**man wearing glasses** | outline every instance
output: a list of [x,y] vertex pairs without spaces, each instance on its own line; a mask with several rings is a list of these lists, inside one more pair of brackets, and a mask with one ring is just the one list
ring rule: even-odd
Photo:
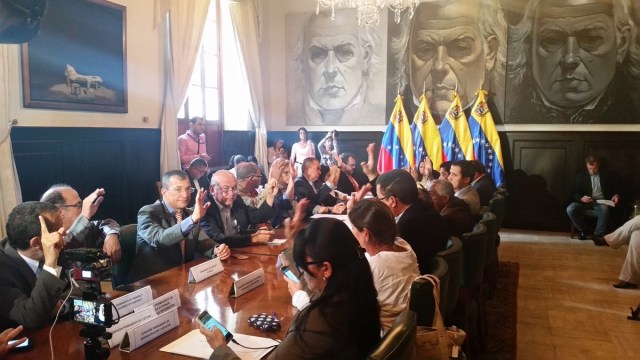
[[255,208],[259,208],[265,200],[265,191],[257,192],[262,180],[262,176],[259,168],[254,162],[245,162],[237,165],[236,170],[238,193],[245,204]]
[[441,216],[433,206],[428,206],[418,197],[418,190],[414,179],[408,172],[402,169],[397,169],[382,174],[376,180],[377,198],[389,207],[395,218],[398,229],[399,236],[410,244],[417,257],[420,273],[424,274],[428,273],[431,260],[438,252],[445,250],[450,232]]
[[[211,204],[206,201],[206,189],[201,189],[195,193],[187,176],[182,170],[170,170],[163,175],[161,193],[163,198],[153,204],[144,206],[138,212],[136,261],[131,272],[131,281],[136,281],[191,261],[196,258],[217,256],[224,260],[230,256],[230,249],[225,245],[218,246],[202,231],[199,224]],[[186,207],[192,195],[197,198],[193,210]]]
[[[266,243],[274,238],[275,232],[262,225],[272,219],[275,214],[273,207],[275,196],[277,192],[277,184],[275,179],[270,179],[264,191],[264,200],[259,207],[247,206],[239,196],[239,182],[231,172],[226,170],[220,170],[212,174],[209,199],[211,206],[207,209],[205,217],[202,222],[202,227],[209,237],[219,243],[226,244],[233,248],[249,246],[256,243]],[[255,163],[242,163],[246,165]],[[239,173],[242,168],[238,168]]]
[[83,200],[81,200],[77,191],[69,185],[63,184],[57,184],[50,187],[42,196],[40,201],[53,204],[58,208],[63,222],[62,226],[68,230],[64,238],[66,248],[84,247],[101,248],[111,259],[114,263],[119,261],[121,257],[121,249],[119,240],[120,232],[120,225],[112,219],[98,220],[91,220],[97,211],[104,198],[105,190],[101,188],[97,189]]
[[357,161],[355,155],[351,153],[342,153],[340,156],[341,161],[340,168],[340,173],[337,184],[337,190],[341,192],[346,194],[350,194],[354,192],[358,192],[360,189],[366,182],[356,178],[355,170],[357,165]]

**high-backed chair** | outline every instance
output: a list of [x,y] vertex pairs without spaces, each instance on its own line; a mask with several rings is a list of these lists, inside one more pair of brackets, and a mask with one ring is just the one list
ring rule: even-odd
[[402,360],[406,359],[410,360],[415,358],[416,324],[416,315],[413,311],[405,310],[397,318],[392,326],[382,339],[380,345],[366,358],[370,360]]
[[487,239],[485,249],[484,281],[488,286],[489,294],[487,295],[491,296],[492,291],[495,287],[495,283],[496,275],[493,273],[497,271],[497,245],[498,229],[496,216],[490,212],[483,214],[483,218],[479,221],[487,227]]
[[498,229],[502,228],[503,220],[505,215],[506,207],[506,197],[497,192],[495,192],[491,199],[489,203],[490,211],[496,215],[496,218]]
[[137,224],[129,224],[122,227],[120,228],[120,234],[121,258],[119,262],[113,265],[112,270],[112,287],[115,288],[121,285],[130,283],[129,278],[129,273],[135,260],[136,250]]
[[[448,276],[449,278],[447,294],[446,296],[447,300],[440,302],[440,309],[446,325],[451,324],[453,310],[458,302],[460,288],[462,280],[463,268],[463,245],[461,240],[456,237],[452,237],[446,250],[439,252],[439,255],[447,262],[448,268]],[[441,295],[444,292],[441,287]]]
[[482,332],[478,330],[485,328],[484,322],[485,318],[482,312],[484,308],[481,287],[484,275],[484,260],[487,238],[487,229],[485,225],[477,223],[472,232],[463,234],[462,238],[464,258],[464,267],[461,291],[458,304],[463,316],[460,326],[467,331],[468,335],[469,346],[466,353],[473,358],[477,357],[483,344]]
[[[433,284],[427,280],[422,278],[418,278],[412,282],[409,309],[415,312],[417,317],[417,324],[420,326],[427,326],[429,327],[433,325],[435,306],[435,300],[433,294]],[[449,279],[447,262],[439,255],[432,259],[429,269],[429,273],[437,277],[440,281],[440,306],[442,309],[442,304],[446,303],[447,289],[442,287],[448,287]]]

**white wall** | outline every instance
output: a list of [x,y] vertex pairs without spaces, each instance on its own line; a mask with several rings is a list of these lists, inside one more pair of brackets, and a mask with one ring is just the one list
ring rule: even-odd
[[[126,6],[127,64],[128,114],[54,110],[23,108],[22,103],[22,89],[19,45],[11,45],[12,55],[10,61],[10,88],[17,90],[11,94],[10,103],[11,119],[18,119],[18,126],[94,127],[139,128],[159,128],[163,87],[162,72],[163,68],[162,55],[162,50],[160,46],[160,28],[156,29],[153,23],[154,15],[154,0],[110,0],[115,3]],[[148,118],[147,122],[143,121],[144,117]]]

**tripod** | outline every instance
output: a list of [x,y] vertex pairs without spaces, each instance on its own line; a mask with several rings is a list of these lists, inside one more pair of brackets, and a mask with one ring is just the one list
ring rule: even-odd
[[111,333],[106,332],[106,328],[100,326],[90,325],[85,325],[80,331],[80,336],[86,338],[84,344],[85,360],[98,360],[107,359],[110,354],[110,348],[107,340],[111,338]]

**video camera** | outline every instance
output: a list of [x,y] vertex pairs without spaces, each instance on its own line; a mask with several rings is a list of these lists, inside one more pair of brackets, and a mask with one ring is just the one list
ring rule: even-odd
[[85,359],[105,359],[109,356],[110,348],[107,340],[111,338],[111,334],[105,331],[118,321],[113,319],[112,302],[105,297],[101,289],[100,281],[106,279],[111,271],[111,260],[103,251],[90,248],[67,249],[61,253],[60,262],[63,268],[69,274],[70,280],[81,290],[81,295],[71,295],[71,305],[73,316],[73,321],[84,325],[80,332],[80,336],[86,338],[84,342]]

